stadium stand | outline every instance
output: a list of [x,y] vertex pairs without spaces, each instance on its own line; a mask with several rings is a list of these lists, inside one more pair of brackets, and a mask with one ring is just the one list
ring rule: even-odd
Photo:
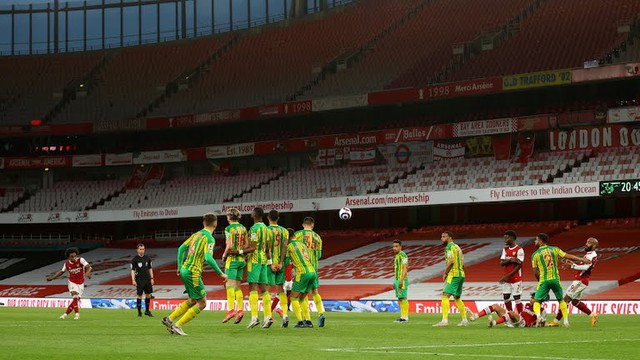
[[126,181],[118,180],[108,180],[104,181],[64,181],[56,183],[51,188],[44,188],[38,191],[15,208],[13,212],[58,211],[83,211],[114,195],[124,187]]
[[617,26],[622,22],[629,22],[640,14],[640,3],[633,0],[625,0],[618,2],[612,7],[609,3],[596,0],[570,0],[566,1],[548,1],[531,16],[523,21],[519,31],[492,50],[486,51],[466,62],[463,68],[448,80],[456,80],[522,73],[551,69],[558,69],[582,66],[585,61],[601,59],[625,40],[628,34],[617,32]]
[[572,168],[562,179],[558,178],[554,179],[554,182],[564,182],[569,183],[585,181],[610,180],[619,179],[629,179],[640,178],[640,167],[638,164],[640,161],[640,147],[615,148],[609,148],[599,152],[593,156],[586,159],[578,166]]
[[12,189],[1,189],[0,194],[0,213],[8,210],[10,206],[20,199],[24,194],[24,188],[14,188],[16,189],[10,188]]

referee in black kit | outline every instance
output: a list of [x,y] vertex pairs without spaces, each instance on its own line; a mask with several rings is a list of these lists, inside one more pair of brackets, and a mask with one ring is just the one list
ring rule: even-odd
[[149,256],[145,255],[145,246],[142,242],[137,245],[137,255],[132,259],[131,266],[131,272],[132,284],[136,286],[137,294],[137,304],[138,316],[142,317],[141,305],[143,292],[146,295],[145,300],[145,304],[146,310],[144,314],[151,317],[153,316],[150,311],[150,300],[152,292],[153,292],[154,278],[152,266],[152,262]]

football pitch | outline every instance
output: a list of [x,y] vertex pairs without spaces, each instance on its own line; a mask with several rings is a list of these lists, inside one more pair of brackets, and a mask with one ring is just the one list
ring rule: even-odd
[[449,328],[432,328],[431,325],[439,320],[439,315],[412,314],[408,324],[393,324],[397,314],[377,313],[327,313],[326,328],[294,329],[295,321],[286,329],[280,328],[279,316],[271,329],[247,329],[248,313],[240,325],[222,324],[223,312],[204,311],[193,321],[184,327],[189,336],[170,335],[159,320],[170,311],[156,311],[153,318],[138,318],[135,310],[82,309],[80,320],[73,320],[73,314],[65,320],[57,319],[64,309],[0,308],[0,359],[63,359],[76,358],[99,359],[284,359],[414,359],[434,358],[447,359],[581,359],[640,359],[640,317],[636,315],[618,315],[600,316],[596,327],[591,327],[588,317],[583,315],[572,315],[570,328],[533,328],[517,329],[500,326],[489,330],[485,317],[464,328],[455,327],[459,317],[455,313],[451,315]]

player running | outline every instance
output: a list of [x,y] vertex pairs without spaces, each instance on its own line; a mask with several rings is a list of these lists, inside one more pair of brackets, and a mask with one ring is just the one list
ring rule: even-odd
[[465,279],[464,266],[464,259],[462,251],[458,245],[453,242],[453,232],[446,231],[441,234],[441,239],[442,243],[445,247],[445,258],[447,266],[443,275],[443,280],[445,284],[443,292],[441,304],[442,308],[442,320],[438,323],[434,324],[433,327],[448,327],[448,316],[450,305],[450,297],[454,295],[455,303],[461,315],[461,321],[457,326],[468,326],[467,314],[464,303],[461,298],[463,284]]
[[217,216],[211,213],[208,213],[203,216],[203,229],[191,235],[178,249],[177,262],[179,266],[177,273],[182,279],[188,295],[188,299],[180,304],[169,316],[162,319],[162,323],[167,327],[170,333],[180,335],[187,335],[181,327],[195,318],[206,306],[206,294],[205,287],[202,281],[203,264],[205,261],[226,281],[227,277],[221,270],[213,258],[213,251],[215,244],[215,240],[212,235],[217,225]]
[[[324,327],[325,322],[324,309],[321,296],[318,290],[319,286],[318,271],[318,262],[322,255],[322,239],[314,230],[315,220],[311,217],[305,217],[303,221],[303,229],[295,233],[294,237],[299,241],[303,241],[309,250],[309,255],[315,271],[316,275],[310,290],[319,315],[318,324],[319,327]],[[302,311],[305,322],[308,327],[312,326],[310,319],[310,314],[308,310],[308,306],[303,306]]]
[[[286,257],[293,265],[295,272],[294,282],[292,287],[291,300],[292,308],[298,322],[295,328],[302,328],[313,327],[310,319],[305,321],[302,314],[302,308],[306,308],[308,314],[308,308],[307,293],[312,290],[317,277],[311,257],[311,250],[308,249],[304,242],[298,239],[298,237],[294,237],[288,244],[286,250]],[[303,304],[300,303],[302,300]]]
[[[494,304],[484,309],[479,313],[472,315],[471,319],[472,321],[484,316],[489,316],[489,320],[488,327],[494,327],[499,324],[504,323],[511,327],[535,327],[538,317],[533,310],[533,308],[535,301],[535,294],[533,291],[531,294],[530,300],[520,313],[510,310],[505,309],[498,304]],[[541,325],[545,323],[546,313],[543,309],[539,316]],[[494,312],[498,315],[498,320],[493,320],[491,313]]]
[[409,307],[407,298],[408,282],[408,257],[402,250],[402,242],[397,239],[393,241],[393,252],[396,254],[394,260],[394,287],[396,296],[398,300],[401,315],[399,319],[395,320],[396,323],[404,323],[408,322]]
[[264,215],[264,209],[257,207],[253,209],[252,216],[254,224],[249,230],[249,246],[245,249],[245,253],[248,254],[247,269],[247,282],[249,283],[250,295],[250,303],[252,319],[247,328],[253,328],[260,325],[258,317],[258,290],[262,294],[264,318],[262,328],[268,328],[273,324],[273,320],[271,310],[271,298],[268,289],[268,284],[267,267],[272,264],[270,253],[270,249],[266,248],[272,234],[263,221]]
[[143,292],[145,295],[145,306],[146,310],[144,314],[150,317],[154,317],[150,311],[150,300],[152,292],[153,292],[154,278],[151,258],[145,254],[145,246],[143,243],[139,243],[136,248],[137,254],[131,261],[131,273],[132,285],[136,287],[138,317],[142,316],[141,306]]
[[241,217],[239,210],[235,208],[230,208],[226,210],[227,220],[229,224],[225,229],[226,247],[222,258],[225,265],[225,272],[228,277],[226,284],[226,288],[228,305],[228,311],[222,322],[225,323],[235,317],[234,324],[240,323],[244,315],[244,296],[241,288],[241,284],[243,277],[243,271],[246,266],[244,246],[245,248],[247,237],[247,230],[239,221]]
[[281,310],[278,309],[283,320],[282,327],[284,328],[288,327],[288,302],[286,292],[284,288],[285,278],[285,269],[287,264],[285,263],[286,253],[286,248],[289,241],[289,231],[278,224],[279,218],[279,213],[275,210],[271,210],[268,215],[269,223],[268,227],[272,234],[270,245],[272,263],[268,270],[268,281],[270,286],[275,286],[277,296],[273,302],[272,306],[272,310],[277,303],[281,302]]
[[68,289],[73,299],[71,303],[68,307],[65,313],[60,316],[59,319],[65,319],[73,310],[75,313],[74,320],[79,320],[79,301],[83,293],[85,276],[90,279],[92,269],[89,263],[83,258],[79,256],[79,250],[76,248],[68,248],[65,252],[65,256],[67,260],[63,265],[62,269],[54,274],[47,277],[46,280],[51,281],[61,276],[65,271],[69,271],[68,285]]
[[[576,264],[567,259],[564,263],[565,265],[576,271],[575,279],[566,292],[564,297],[564,301],[573,305],[586,314],[590,316],[592,326],[595,326],[597,319],[597,313],[593,312],[587,307],[585,303],[580,301],[583,293],[589,284],[589,278],[598,259],[596,251],[599,245],[598,239],[593,238],[588,238],[584,248],[586,252],[585,258],[591,260],[591,264]],[[563,317],[562,311],[558,311],[556,318],[549,323],[548,326],[553,327],[559,326],[559,322]]]
[[504,275],[498,282],[503,285],[503,295],[505,307],[509,311],[513,310],[511,299],[512,294],[518,313],[522,312],[523,306],[521,302],[522,288],[522,264],[524,260],[525,253],[523,248],[516,244],[517,235],[513,230],[509,230],[504,233],[505,247],[500,258],[500,264],[504,270]]
[[591,260],[585,258],[581,258],[566,253],[557,247],[552,246],[548,246],[549,236],[543,233],[541,233],[536,236],[534,243],[538,248],[532,255],[532,264],[535,277],[539,282],[535,294],[534,312],[540,320],[540,302],[548,296],[552,290],[559,303],[560,310],[564,318],[564,326],[569,327],[567,305],[562,296],[562,288],[558,271],[558,257],[565,258],[576,261],[583,261],[584,263],[591,264]]

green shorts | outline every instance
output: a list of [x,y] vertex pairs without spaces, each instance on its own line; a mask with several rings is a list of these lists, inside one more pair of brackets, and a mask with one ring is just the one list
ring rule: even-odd
[[561,284],[559,280],[547,280],[545,281],[540,281],[536,289],[535,295],[535,299],[539,301],[543,301],[547,300],[549,292],[552,291],[559,302],[563,297],[563,292]]
[[292,292],[307,293],[313,289],[314,279],[317,281],[317,277],[316,273],[306,273],[304,274],[296,274],[293,284],[292,288]]
[[185,286],[186,292],[189,298],[196,300],[206,297],[206,293],[204,285],[202,281],[201,273],[193,273],[185,268],[180,268],[180,275],[182,279]]
[[276,272],[272,271],[270,266],[268,266],[268,273],[267,271],[268,279],[268,285],[280,285],[284,284],[285,280],[285,272],[284,268]]
[[443,293],[447,293],[452,295],[455,297],[460,297],[462,293],[462,289],[465,277],[448,277],[445,283],[446,284],[443,290]]
[[258,264],[249,262],[247,265],[247,282],[249,283],[268,284],[267,265],[265,264]]
[[394,281],[394,286],[395,294],[398,299],[406,299],[407,297],[408,283],[408,278],[403,281],[404,288],[400,288],[400,284],[399,280]]
[[225,273],[228,277],[231,280],[235,280],[242,281],[243,277],[243,270],[246,266],[246,262],[230,261],[230,259],[229,258],[226,262],[225,267]]

